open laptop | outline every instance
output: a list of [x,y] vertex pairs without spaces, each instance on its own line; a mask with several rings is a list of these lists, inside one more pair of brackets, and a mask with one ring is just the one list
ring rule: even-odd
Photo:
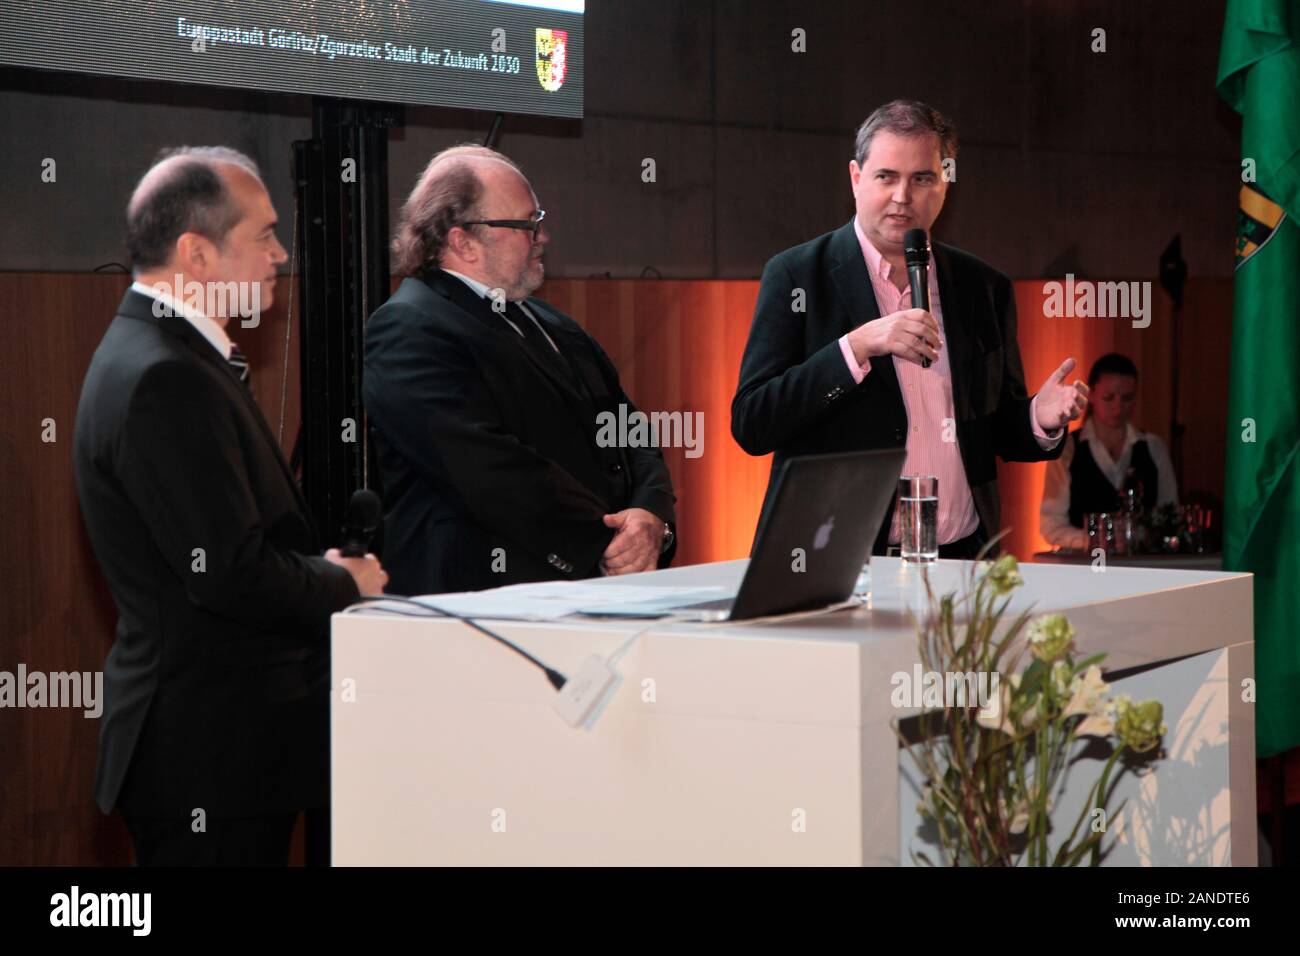
[[685,614],[696,620],[744,620],[828,607],[849,599],[885,517],[905,461],[905,448],[797,457],[786,460],[778,474],[772,501],[757,531],[748,568],[735,597],[662,608],[671,615]]

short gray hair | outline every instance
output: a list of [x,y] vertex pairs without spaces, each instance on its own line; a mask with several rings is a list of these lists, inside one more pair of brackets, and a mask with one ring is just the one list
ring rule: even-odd
[[957,150],[957,134],[954,124],[931,106],[916,100],[897,99],[882,106],[871,113],[858,129],[855,141],[854,158],[860,167],[868,155],[872,140],[877,132],[883,130],[904,136],[912,136],[933,133],[938,137],[941,159],[955,158]]
[[169,261],[177,239],[186,232],[197,233],[220,245],[227,234],[241,219],[242,212],[216,168],[218,163],[228,163],[242,168],[261,180],[257,164],[245,154],[224,146],[182,147],[163,149],[142,179],[142,184],[161,163],[170,162],[175,167],[166,172],[165,177],[142,191],[138,185],[126,210],[126,242],[133,268],[138,271],[155,268]]

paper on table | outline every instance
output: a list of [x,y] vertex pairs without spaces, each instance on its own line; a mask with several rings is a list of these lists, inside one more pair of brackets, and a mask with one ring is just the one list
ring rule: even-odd
[[637,585],[583,582],[540,582],[515,585],[485,591],[430,595],[413,598],[417,602],[462,616],[487,619],[554,620],[576,613],[599,614],[607,610],[612,614],[629,614],[638,609],[652,615],[660,605],[706,601],[730,596],[733,592],[726,587],[697,587]]

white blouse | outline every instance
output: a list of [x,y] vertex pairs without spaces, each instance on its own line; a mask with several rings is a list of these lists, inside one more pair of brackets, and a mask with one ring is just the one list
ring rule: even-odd
[[[1114,460],[1103,442],[1098,439],[1089,417],[1080,430],[1079,441],[1086,441],[1095,463],[1117,491],[1121,489],[1131,461],[1133,445],[1140,440],[1145,440],[1158,473],[1157,506],[1179,503],[1172,462],[1162,441],[1151,433],[1139,430],[1132,423],[1128,424],[1123,448],[1118,458]],[[1069,522],[1070,486],[1070,468],[1076,444],[1074,440],[1067,437],[1061,456],[1056,460],[1048,462],[1040,511],[1040,533],[1051,545],[1084,550],[1088,544],[1086,529],[1076,528]]]

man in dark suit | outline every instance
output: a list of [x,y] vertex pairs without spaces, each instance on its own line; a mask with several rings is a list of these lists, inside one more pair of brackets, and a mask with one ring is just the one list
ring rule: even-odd
[[394,245],[395,271],[410,276],[368,322],[362,393],[378,449],[386,505],[384,557],[395,592],[418,594],[480,589],[520,582],[573,579],[650,570],[669,563],[674,545],[674,493],[661,450],[601,438],[597,417],[633,407],[608,356],[578,324],[532,294],[541,284],[546,233],[536,196],[517,166],[498,152],[478,146],[458,146],[434,156],[406,203]]
[[[912,308],[903,250],[904,235],[913,228],[929,230],[942,208],[957,147],[952,125],[933,109],[916,101],[895,101],[876,110],[860,127],[849,171],[856,209],[854,220],[839,229],[777,255],[766,264],[732,409],[732,434],[741,447],[754,456],[774,452],[773,475],[788,456],[907,446],[904,473],[939,477],[938,543],[941,557],[970,558],[1001,529],[995,455],[1011,462],[1057,458],[1067,423],[1083,413],[1088,387],[1063,381],[1075,364],[1067,358],[1032,399],[1026,393],[1016,335],[1016,313],[1012,284],[1006,276],[961,249],[934,243],[930,277],[930,311]],[[901,538],[892,506],[873,549],[880,554]]]
[[387,580],[375,557],[347,559],[332,550],[323,557],[303,499],[273,435],[247,387],[248,364],[226,333],[232,316],[255,316],[272,301],[277,265],[287,258],[275,235],[275,212],[251,160],[231,150],[211,147],[173,150],[145,174],[127,206],[127,239],[135,277],[89,366],[78,409],[74,453],[78,492],[88,534],[119,611],[116,639],[105,665],[105,698],[94,792],[103,813],[121,808],[140,864],[285,864],[297,812],[326,806],[328,790],[328,620],[364,593],[379,593]]

